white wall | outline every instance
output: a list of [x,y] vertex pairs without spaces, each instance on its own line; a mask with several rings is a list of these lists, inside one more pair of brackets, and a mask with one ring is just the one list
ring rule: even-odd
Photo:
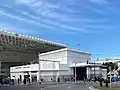
[[[10,72],[18,72],[31,71],[38,71],[39,69],[39,65],[37,64],[32,64],[30,65],[26,65],[13,67],[10,68]],[[59,62],[50,62],[40,61],[40,70],[59,70]]]
[[38,64],[33,64],[29,65],[26,65],[13,67],[10,68],[10,72],[18,72],[31,71],[37,71],[38,69]]
[[[11,74],[10,72],[11,79],[15,79],[16,80],[21,77],[19,76],[22,75],[22,82],[24,78],[24,75],[28,75],[28,73],[24,73],[25,71],[29,72],[30,77],[30,79],[32,75],[36,75],[37,76],[37,80],[39,80],[39,78],[38,74],[39,76],[38,72],[39,68],[38,64],[30,64],[32,65],[28,65],[13,67],[11,67],[10,70]],[[40,73],[42,78],[46,81],[50,81],[51,79],[51,77],[52,79],[54,74],[56,77],[55,76],[56,80],[59,75],[59,71],[58,73],[59,67],[59,62],[52,62],[40,61],[40,68],[41,72]],[[31,71],[38,71],[35,73],[31,73]],[[13,77],[14,76],[16,77]]]
[[56,60],[60,61],[60,64],[66,64],[67,63],[66,58],[67,60],[66,55],[67,57],[67,51],[57,50],[56,51],[52,51],[47,53],[39,54],[39,59],[41,59],[45,60],[43,59],[48,60],[55,60],[56,62]]
[[64,74],[67,75],[65,74],[69,75],[67,74],[72,75],[73,75],[73,70],[69,67],[75,62],[80,62],[78,63],[83,62],[87,62],[87,60],[91,60],[91,54],[89,53],[82,52],[66,48],[67,49],[63,49],[50,52],[41,54],[39,55],[39,59],[51,60],[55,60],[56,62],[56,60],[60,61],[60,68],[61,72],[59,73],[62,75]]
[[44,61],[40,61],[40,64],[41,68],[40,66],[41,70],[59,70],[59,62],[52,62]]
[[52,60],[59,61],[60,61],[60,66],[59,66],[61,71],[62,70],[65,69],[63,70],[68,70],[67,56],[67,50],[62,49],[60,50],[53,51],[46,53],[44,53],[39,55],[39,59],[44,60],[50,60],[54,61]]
[[84,53],[82,52],[78,52],[69,50],[67,54],[67,58],[69,65],[69,66],[73,66],[71,65],[76,62],[79,63],[87,62],[88,59],[90,62],[91,58],[91,54]]

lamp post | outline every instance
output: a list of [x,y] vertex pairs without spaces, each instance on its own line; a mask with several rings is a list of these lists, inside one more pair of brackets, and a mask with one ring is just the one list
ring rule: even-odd
[[96,65],[96,56],[97,58],[97,62],[98,60],[98,55],[102,55],[100,54],[96,54],[94,57],[94,79],[95,81],[96,73],[95,69]]
[[76,82],[76,61],[75,63],[75,84]]

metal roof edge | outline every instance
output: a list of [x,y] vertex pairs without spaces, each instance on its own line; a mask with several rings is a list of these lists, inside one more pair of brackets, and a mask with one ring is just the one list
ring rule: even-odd
[[82,51],[72,49],[68,48],[64,48],[62,49],[56,50],[44,53],[38,54],[41,56],[47,55],[50,54],[56,53],[64,51],[71,51],[75,52],[82,53],[86,54],[91,55],[91,53]]

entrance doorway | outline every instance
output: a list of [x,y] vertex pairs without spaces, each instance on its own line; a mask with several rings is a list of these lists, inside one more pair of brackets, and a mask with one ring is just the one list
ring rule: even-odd
[[[86,67],[76,67],[76,80],[84,80],[85,77],[86,79]],[[75,67],[74,69],[74,77],[75,75]]]

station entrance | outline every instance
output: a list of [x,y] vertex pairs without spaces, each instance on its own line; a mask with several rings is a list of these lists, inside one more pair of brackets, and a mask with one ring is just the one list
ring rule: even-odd
[[[83,79],[87,77],[86,71],[86,67],[76,67],[76,80],[85,80]],[[74,77],[75,75],[75,66],[74,68]]]

